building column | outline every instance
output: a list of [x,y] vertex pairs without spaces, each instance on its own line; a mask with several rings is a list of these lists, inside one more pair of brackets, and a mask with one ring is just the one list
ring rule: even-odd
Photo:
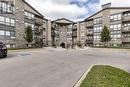
[[25,18],[24,13],[24,2],[21,0],[15,0],[15,7],[16,9],[15,14],[16,24],[15,28],[16,42],[16,47],[18,48],[22,48],[26,47],[26,41],[24,39],[25,26],[24,21],[24,16]]
[[47,37],[47,42],[48,46],[51,46],[52,44],[52,37],[51,24],[51,20],[48,20],[47,29],[46,33]]

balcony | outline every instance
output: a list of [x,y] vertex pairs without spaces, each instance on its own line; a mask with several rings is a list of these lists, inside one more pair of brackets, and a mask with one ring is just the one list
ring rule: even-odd
[[103,23],[103,21],[101,20],[100,21],[96,21],[95,20],[94,25],[99,25]]
[[88,31],[87,34],[87,36],[89,36],[93,35],[93,32],[92,31]]
[[85,23],[87,24],[87,28],[93,27],[93,21]]
[[125,43],[130,42],[130,38],[123,38],[122,41],[123,42]]
[[92,39],[88,39],[87,38],[86,43],[89,44],[91,43],[92,45],[93,41]]
[[77,32],[73,32],[72,35],[73,37],[77,37]]
[[124,16],[123,18],[123,22],[125,22],[130,21],[130,16]]
[[77,29],[77,25],[74,25],[73,28],[75,31]]
[[126,27],[123,27],[122,32],[126,33],[124,32],[130,32],[130,26]]
[[110,43],[116,43],[121,44],[122,43],[122,39],[120,38],[115,39],[117,40],[111,40]]
[[35,18],[35,24],[38,25],[43,25],[43,20],[40,18]]
[[130,43],[130,38],[124,38],[123,37],[122,42],[126,43]]
[[43,28],[46,29],[47,28],[47,24],[45,23],[43,23]]

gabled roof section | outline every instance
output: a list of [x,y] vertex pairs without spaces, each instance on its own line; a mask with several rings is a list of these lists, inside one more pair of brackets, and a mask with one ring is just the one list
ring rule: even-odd
[[68,19],[64,18],[59,18],[61,19],[54,20],[53,22],[66,24],[70,24],[74,23],[74,22]]
[[[21,0],[26,4],[28,5],[26,6],[28,6],[38,14],[39,16],[44,17],[44,16],[33,7],[27,2],[25,0]],[[25,10],[26,10],[26,9],[25,8]]]
[[130,7],[107,7],[109,8],[105,8],[99,11],[85,19],[85,21],[90,20],[92,16],[93,17],[94,16],[107,9],[130,9]]

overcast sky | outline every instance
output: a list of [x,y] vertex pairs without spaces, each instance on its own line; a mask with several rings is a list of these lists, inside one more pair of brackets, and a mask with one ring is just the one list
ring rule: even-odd
[[42,14],[46,17],[45,18],[51,19],[53,20],[59,18],[67,18],[71,20],[76,21],[82,20],[100,10],[101,10],[101,5],[104,4],[111,2],[112,4],[112,6],[117,7],[121,6],[122,7],[129,6],[130,8],[130,0],[25,0],[29,3],[35,8]]

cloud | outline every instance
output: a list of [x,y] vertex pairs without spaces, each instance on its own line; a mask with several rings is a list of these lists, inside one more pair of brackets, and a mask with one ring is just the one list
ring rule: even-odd
[[[111,6],[114,7],[130,7],[129,2],[130,4],[130,0],[95,0],[95,3],[91,2],[91,1],[88,3],[86,5],[89,11],[89,12],[86,17],[86,18],[91,15],[97,12],[102,9],[102,5],[107,3],[111,3]],[[97,1],[99,2],[96,2]]]
[[130,0],[100,0],[100,5],[111,2],[112,4],[112,6],[117,7],[124,7],[129,6],[130,8],[129,2],[130,4]]
[[130,4],[130,0],[25,0],[28,2],[41,13],[47,18],[49,19],[53,19],[62,18],[62,17],[67,18],[71,20],[76,21],[82,20],[93,14],[98,11],[102,9],[101,6],[104,4],[109,3],[111,2],[113,7],[130,7],[129,2]]
[[80,7],[75,4],[70,4],[72,0],[32,0],[34,1],[30,0],[27,0],[27,2],[28,2],[39,11],[47,18],[52,19],[63,18],[61,17],[67,18],[73,20],[77,20],[78,17],[84,14],[88,13],[88,8],[87,10],[85,6],[81,7]]
[[111,6],[114,7],[130,7],[129,2],[130,4],[130,0],[99,0],[99,2],[95,3],[88,3],[88,7],[92,9],[90,10],[96,11],[94,12],[101,10],[103,8],[101,7],[103,4],[110,3],[111,3]]

